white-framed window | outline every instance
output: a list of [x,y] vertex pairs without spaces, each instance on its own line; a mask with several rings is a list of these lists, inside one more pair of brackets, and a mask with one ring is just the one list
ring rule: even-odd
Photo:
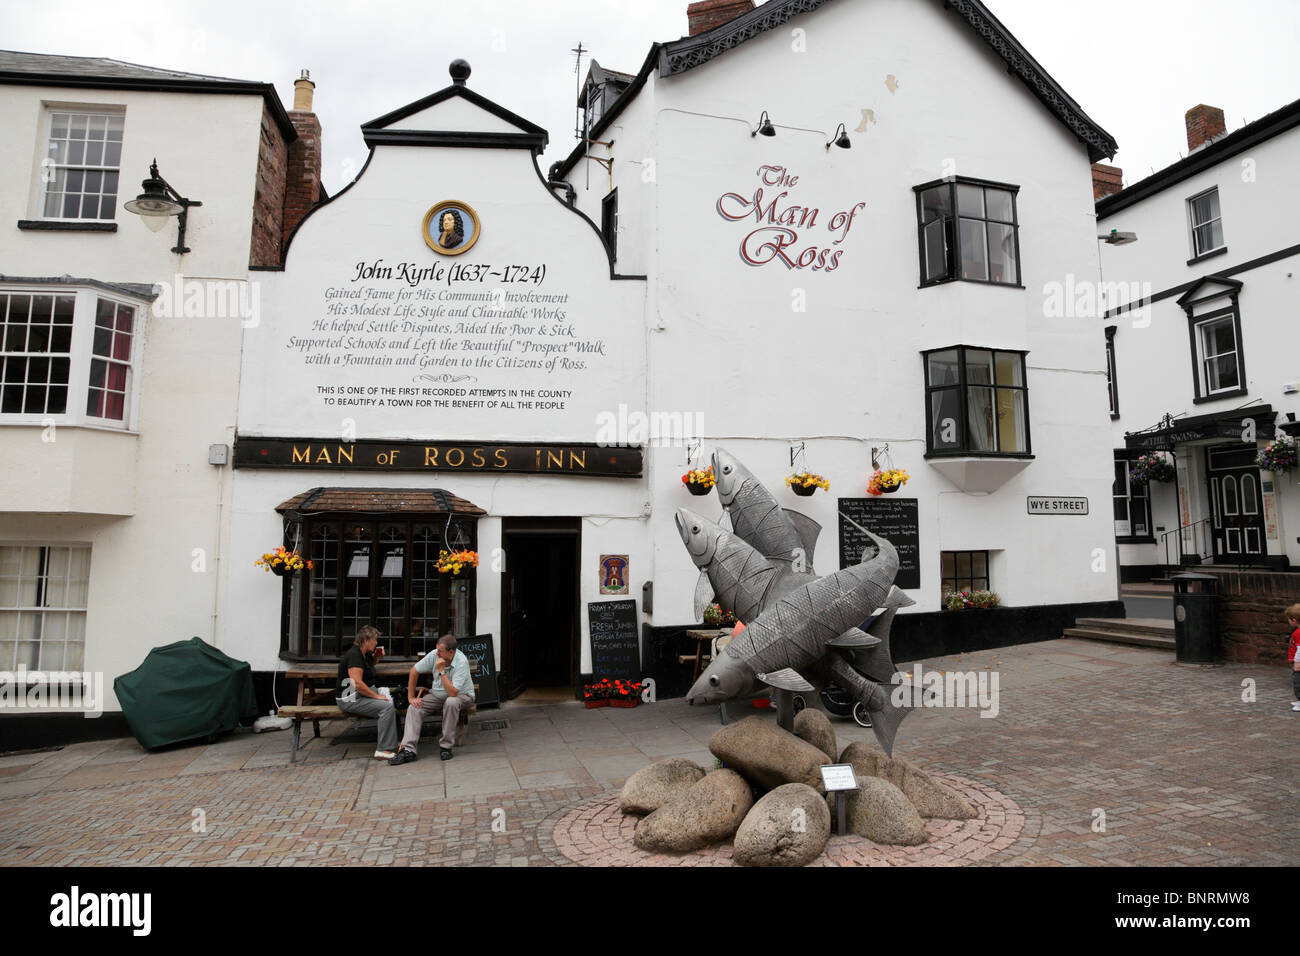
[[134,428],[139,326],[145,310],[143,304],[96,289],[58,287],[0,288],[0,424],[94,424],[127,429]]
[[121,111],[83,111],[48,107],[46,151],[41,164],[42,195],[41,218],[49,220],[82,221],[114,221],[116,211],[125,113]]
[[1112,490],[1115,534],[1117,538],[1146,538],[1152,536],[1151,514],[1148,487],[1145,483],[1133,482],[1130,470],[1137,453],[1125,451],[1115,451],[1114,477]]
[[1220,393],[1239,391],[1243,386],[1237,328],[1236,313],[1231,311],[1195,322],[1193,327],[1197,354],[1198,389],[1200,397],[1211,396]]
[[1215,187],[1188,200],[1191,230],[1193,258],[1199,257],[1223,247],[1224,240],[1218,191]]
[[87,544],[2,544],[0,548],[0,671],[14,671],[19,665],[29,670],[83,670],[91,546]]

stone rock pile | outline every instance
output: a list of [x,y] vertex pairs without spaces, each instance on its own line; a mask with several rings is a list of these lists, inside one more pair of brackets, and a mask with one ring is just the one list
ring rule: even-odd
[[820,857],[830,836],[835,797],[826,794],[819,767],[833,762],[852,765],[860,787],[847,797],[848,830],[880,844],[917,845],[928,841],[923,819],[973,819],[978,814],[965,799],[906,760],[890,757],[870,745],[854,742],[838,753],[832,724],[822,711],[809,708],[796,715],[794,735],[758,715],[718,729],[708,746],[725,768],[708,772],[684,758],[668,758],[641,769],[626,781],[619,803],[623,813],[642,816],[635,829],[634,845],[649,852],[687,853],[734,837],[734,861],[743,866],[802,866]]

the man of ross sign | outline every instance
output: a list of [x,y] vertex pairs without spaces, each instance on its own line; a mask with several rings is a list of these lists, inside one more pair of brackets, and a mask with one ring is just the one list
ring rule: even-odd
[[[457,650],[456,638],[451,634],[445,634],[438,639],[436,648],[410,668],[408,680],[408,708],[400,751],[388,762],[394,766],[417,760],[417,745],[426,715],[442,716],[442,730],[439,742],[441,760],[452,759],[458,721],[461,713],[474,704],[474,689],[468,660],[463,652]],[[433,674],[433,688],[423,697],[417,697],[417,685],[420,675],[429,673]]]

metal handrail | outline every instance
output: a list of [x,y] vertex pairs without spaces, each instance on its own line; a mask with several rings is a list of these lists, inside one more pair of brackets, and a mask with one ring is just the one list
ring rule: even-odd
[[[1196,522],[1181,526],[1162,533],[1160,543],[1163,548],[1166,568],[1170,569],[1181,566],[1183,554],[1181,540],[1181,532],[1191,529],[1201,529],[1192,531],[1192,542],[1196,554],[1203,558],[1212,553],[1211,549],[1205,546],[1208,542],[1211,518],[1207,517]],[[1169,538],[1178,533],[1180,538],[1175,539],[1178,549],[1176,553],[1178,561],[1170,561]]]

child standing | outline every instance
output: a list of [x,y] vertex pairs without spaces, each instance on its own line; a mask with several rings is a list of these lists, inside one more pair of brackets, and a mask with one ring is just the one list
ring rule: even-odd
[[1289,644],[1288,661],[1292,669],[1292,681],[1293,691],[1297,699],[1291,706],[1293,711],[1300,712],[1300,603],[1296,603],[1287,608],[1285,614],[1293,630]]

